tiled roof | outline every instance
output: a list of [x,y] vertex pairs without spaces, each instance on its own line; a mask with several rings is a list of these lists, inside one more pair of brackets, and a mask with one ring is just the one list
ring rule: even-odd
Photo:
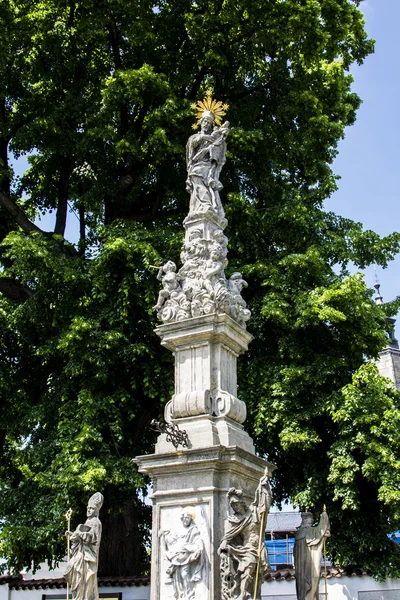
[[41,579],[22,579],[14,583],[10,583],[9,586],[12,589],[18,590],[49,589],[61,589],[67,586],[64,578],[43,578]]
[[[331,567],[327,568],[327,579],[346,577],[356,577],[369,576],[370,572],[362,568],[349,566],[345,568]],[[283,570],[271,571],[266,575],[265,582],[282,581],[287,581],[295,579],[295,569],[281,569]],[[322,569],[321,568],[321,578],[325,577]]]
[[350,565],[344,568],[335,567],[331,567],[327,568],[327,578],[333,578],[331,577],[339,578],[343,576],[348,577],[354,577],[371,576],[371,572],[368,570],[361,567],[353,566]]
[[131,587],[150,586],[150,576],[145,576],[107,577],[99,577],[98,582],[99,587]]
[[[46,589],[62,589],[66,587],[66,581],[62,578],[24,579],[20,576],[0,576],[0,585],[8,584],[10,589],[21,590]],[[150,582],[150,576],[128,576],[124,577],[98,577],[98,583],[99,587],[133,587],[148,586]],[[356,577],[369,576],[370,572],[361,568],[352,566],[345,568],[329,567],[327,570],[327,578]],[[270,571],[265,578],[265,582],[284,581],[295,580],[295,569],[281,569],[283,570]],[[323,570],[320,577],[324,576]]]
[[[12,589],[19,589],[23,590],[34,589],[62,589],[66,587],[66,583],[63,577],[59,578],[25,579],[14,577],[9,583],[9,587]],[[131,587],[148,586],[150,582],[150,576],[127,576],[125,577],[98,577],[98,587]]]
[[297,512],[275,512],[268,515],[267,519],[266,532],[294,532],[300,526],[301,520],[301,514]]
[[16,582],[22,580],[22,575],[15,576],[9,575],[4,575],[0,576],[0,585],[4,585],[6,584],[10,585],[14,582]]
[[271,571],[266,574],[265,580],[268,584],[268,582],[279,581],[287,581],[292,580],[295,578],[294,569],[285,569],[283,570]]

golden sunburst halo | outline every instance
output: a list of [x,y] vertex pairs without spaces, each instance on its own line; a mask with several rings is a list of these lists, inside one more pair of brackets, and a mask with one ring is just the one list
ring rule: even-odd
[[229,107],[229,105],[216,100],[212,99],[212,91],[207,89],[204,99],[190,105],[196,114],[197,122],[191,126],[193,129],[197,129],[200,123],[200,121],[204,112],[207,111],[211,112],[214,116],[216,125],[219,126],[221,125],[221,119],[226,113]]

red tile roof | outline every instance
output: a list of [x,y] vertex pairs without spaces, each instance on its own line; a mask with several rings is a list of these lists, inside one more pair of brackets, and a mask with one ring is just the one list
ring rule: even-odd
[[22,580],[22,575],[19,574],[18,576],[6,575],[4,575],[0,576],[0,585],[4,585],[6,584],[10,585],[11,583],[16,582]]
[[[327,567],[327,578],[329,579],[333,578],[350,577],[355,576],[359,577],[372,575],[371,573],[365,569],[362,568],[349,566],[345,568],[333,567]],[[270,571],[266,576],[265,581],[268,582],[276,581],[291,580],[295,579],[295,569],[281,569],[283,570]],[[324,575],[323,569],[321,569],[321,579]]]
[[[20,575],[19,579],[18,577],[11,578],[8,586],[12,589],[21,589],[25,590],[30,589],[61,589],[66,588],[66,583],[64,577],[58,578],[28,579],[23,579]],[[131,587],[148,586],[150,582],[150,576],[127,576],[125,577],[98,577],[98,583],[99,587]]]
[[[45,589],[61,589],[66,588],[66,583],[63,577],[59,578],[27,579],[23,579],[22,575],[16,576],[10,576],[0,576],[0,585],[8,584],[10,589],[22,590]],[[127,576],[123,577],[98,577],[98,583],[99,587],[133,587],[148,586],[150,583],[150,576]],[[358,577],[370,575],[370,572],[362,568],[349,566],[345,568],[331,567],[327,568],[327,578],[337,578],[354,576]],[[266,582],[295,580],[295,569],[281,569],[283,570],[270,571],[265,578]],[[321,570],[321,578],[325,574]]]

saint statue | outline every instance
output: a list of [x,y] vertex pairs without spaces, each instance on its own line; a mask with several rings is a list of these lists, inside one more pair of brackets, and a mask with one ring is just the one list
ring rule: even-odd
[[255,496],[254,502],[248,508],[244,500],[242,490],[231,488],[227,494],[229,505],[233,512],[228,518],[229,528],[223,537],[218,551],[221,557],[222,585],[222,598],[233,598],[237,600],[246,600],[253,597],[256,586],[256,596],[259,597],[262,582],[269,566],[266,548],[264,541],[265,519],[271,506],[272,498],[267,469],[260,481]]
[[196,583],[200,581],[202,577],[202,571],[204,564],[204,544],[198,528],[194,522],[193,508],[189,507],[182,510],[181,521],[184,529],[181,533],[161,530],[158,535],[164,539],[166,551],[166,555],[169,565],[166,572],[171,577],[174,591],[174,596],[176,600],[193,600],[195,596]]
[[190,206],[189,215],[210,212],[216,213],[219,217],[224,218],[224,213],[219,193],[223,186],[219,180],[219,176],[226,159],[226,139],[229,133],[229,123],[225,122],[219,128],[220,118],[228,107],[211,99],[211,92],[207,92],[207,98],[192,107],[198,111],[200,131],[189,138],[186,149],[186,158],[188,175],[186,184],[186,188],[190,195]]
[[330,536],[330,526],[327,513],[323,511],[318,525],[313,526],[313,514],[309,512],[302,513],[302,522],[296,534],[294,549],[294,561],[295,571],[297,600],[319,600],[319,585],[321,569],[321,562],[324,540]]
[[80,524],[74,532],[66,531],[66,536],[69,536],[71,544],[71,556],[65,572],[64,576],[72,592],[72,598],[75,600],[98,600],[98,594],[97,575],[100,543],[101,539],[102,527],[101,523],[98,517],[103,501],[102,493],[96,492],[89,500],[87,508],[87,518],[84,524]]

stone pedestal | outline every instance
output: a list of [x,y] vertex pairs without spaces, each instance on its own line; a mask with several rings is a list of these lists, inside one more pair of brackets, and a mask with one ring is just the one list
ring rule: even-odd
[[194,516],[194,522],[204,543],[204,562],[201,574],[201,579],[196,585],[193,598],[197,600],[215,600],[221,598],[221,578],[220,559],[217,551],[223,535],[228,511],[227,491],[233,487],[242,489],[247,503],[254,499],[254,492],[267,463],[253,454],[238,447],[215,446],[192,450],[182,450],[161,454],[142,456],[135,459],[140,471],[149,475],[153,482],[154,489],[152,497],[153,505],[151,586],[151,600],[175,600],[172,578],[167,573],[170,563],[167,557],[167,550],[159,533],[166,530],[174,530],[179,536],[183,531],[180,518],[183,511],[190,510]]
[[211,314],[162,325],[155,329],[164,346],[173,352],[175,357],[175,393],[165,408],[165,421],[175,424],[188,435],[188,447],[176,450],[164,433],[158,437],[154,455],[135,457],[139,470],[151,478],[154,488],[152,496],[153,507],[151,589],[151,600],[173,600],[177,598],[171,573],[171,555],[168,540],[171,535],[184,540],[185,532],[181,519],[183,513],[190,513],[204,550],[199,580],[193,584],[192,595],[182,596],[185,600],[214,600],[221,597],[221,570],[218,549],[226,528],[226,521],[229,510],[227,493],[230,488],[242,489],[247,506],[253,501],[255,491],[268,463],[255,455],[253,441],[242,426],[246,416],[246,405],[237,396],[237,357],[246,350],[253,336],[226,314]]

